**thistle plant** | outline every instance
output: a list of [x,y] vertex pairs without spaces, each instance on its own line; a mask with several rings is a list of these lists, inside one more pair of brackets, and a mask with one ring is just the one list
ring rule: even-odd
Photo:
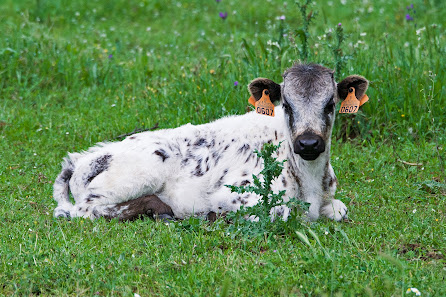
[[341,47],[343,42],[345,41],[346,37],[344,34],[342,25],[340,22],[336,27],[335,34],[335,38],[334,45],[332,48],[332,52],[334,56],[335,64],[335,71],[336,79],[338,79],[342,72],[342,69],[345,67],[348,57],[343,54],[342,47]]
[[300,38],[301,43],[301,47],[299,51],[300,59],[307,62],[309,54],[309,40],[310,36],[309,27],[312,21],[318,13],[314,11],[307,12],[307,8],[308,10],[311,0],[305,0],[304,4],[296,1],[297,6],[299,7],[302,18],[302,27],[296,31],[296,35]]
[[[283,232],[293,227],[295,222],[301,222],[298,218],[299,214],[298,209],[304,209],[308,210],[309,204],[298,200],[295,198],[291,198],[285,203],[283,197],[285,194],[285,190],[274,193],[271,188],[273,182],[281,173],[286,160],[279,161],[272,155],[280,148],[281,142],[277,145],[266,143],[260,151],[256,150],[254,152],[263,160],[264,168],[258,175],[253,175],[253,185],[240,186],[226,185],[233,192],[240,194],[248,192],[258,194],[260,198],[257,204],[251,207],[242,206],[237,212],[231,212],[225,217],[233,223],[228,227],[228,231],[234,233],[242,233],[249,236],[262,235],[267,232],[277,233],[278,231]],[[275,207],[284,205],[291,208],[292,212],[288,218],[287,223],[279,218],[272,219],[271,210]],[[284,229],[283,224],[288,225]]]
[[[286,193],[284,190],[274,194],[271,189],[272,182],[280,175],[283,169],[283,165],[286,160],[282,161],[279,161],[271,155],[280,147],[280,143],[276,145],[266,143],[263,147],[261,151],[256,150],[254,151],[258,157],[263,159],[264,165],[263,170],[259,173],[259,176],[254,175],[252,176],[254,185],[240,186],[226,185],[233,192],[241,194],[248,192],[257,194],[261,197],[259,203],[260,207],[257,209],[254,207],[242,209],[250,212],[255,211],[250,215],[256,215],[261,220],[263,220],[269,216],[269,212],[271,208],[283,202],[282,196]],[[261,174],[263,177],[263,182],[259,177]]]

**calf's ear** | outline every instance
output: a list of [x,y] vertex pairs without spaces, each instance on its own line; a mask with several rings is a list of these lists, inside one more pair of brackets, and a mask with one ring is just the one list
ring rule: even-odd
[[270,99],[272,103],[279,102],[281,98],[281,89],[280,85],[269,79],[263,78],[258,78],[256,79],[252,80],[248,87],[249,91],[256,101],[260,100],[261,96],[262,98],[262,93],[264,89],[268,89],[270,94]]
[[347,98],[349,88],[354,86],[355,90],[355,94],[358,100],[362,98],[366,91],[368,87],[368,80],[361,76],[357,75],[351,75],[346,78],[339,83],[337,84],[337,88],[338,96],[340,101],[341,101]]

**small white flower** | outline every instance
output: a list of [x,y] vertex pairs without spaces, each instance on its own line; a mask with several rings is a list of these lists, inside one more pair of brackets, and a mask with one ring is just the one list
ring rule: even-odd
[[112,104],[111,107],[115,107],[116,105],[117,104]]
[[416,288],[408,288],[406,292],[406,294],[413,293],[415,293],[416,296],[421,296],[421,292]]
[[67,135],[69,135],[69,132],[64,133]]
[[417,210],[415,208],[412,212],[415,214]]
[[426,30],[426,27],[423,27],[417,30],[416,31],[416,35],[420,35],[422,31]]
[[135,293],[134,292],[134,297],[141,297],[139,294]]

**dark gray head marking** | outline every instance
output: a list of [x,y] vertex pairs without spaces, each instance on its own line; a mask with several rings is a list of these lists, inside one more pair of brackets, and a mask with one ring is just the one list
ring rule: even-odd
[[108,154],[101,156],[94,160],[90,163],[91,170],[89,174],[87,176],[85,180],[86,185],[90,183],[93,179],[101,173],[107,170],[112,159],[112,155]]

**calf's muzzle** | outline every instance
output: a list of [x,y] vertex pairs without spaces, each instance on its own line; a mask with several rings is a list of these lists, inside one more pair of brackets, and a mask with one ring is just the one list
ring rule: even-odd
[[297,137],[294,143],[294,153],[299,154],[304,160],[311,161],[316,159],[321,153],[325,151],[325,141],[318,135],[311,133],[306,133]]

